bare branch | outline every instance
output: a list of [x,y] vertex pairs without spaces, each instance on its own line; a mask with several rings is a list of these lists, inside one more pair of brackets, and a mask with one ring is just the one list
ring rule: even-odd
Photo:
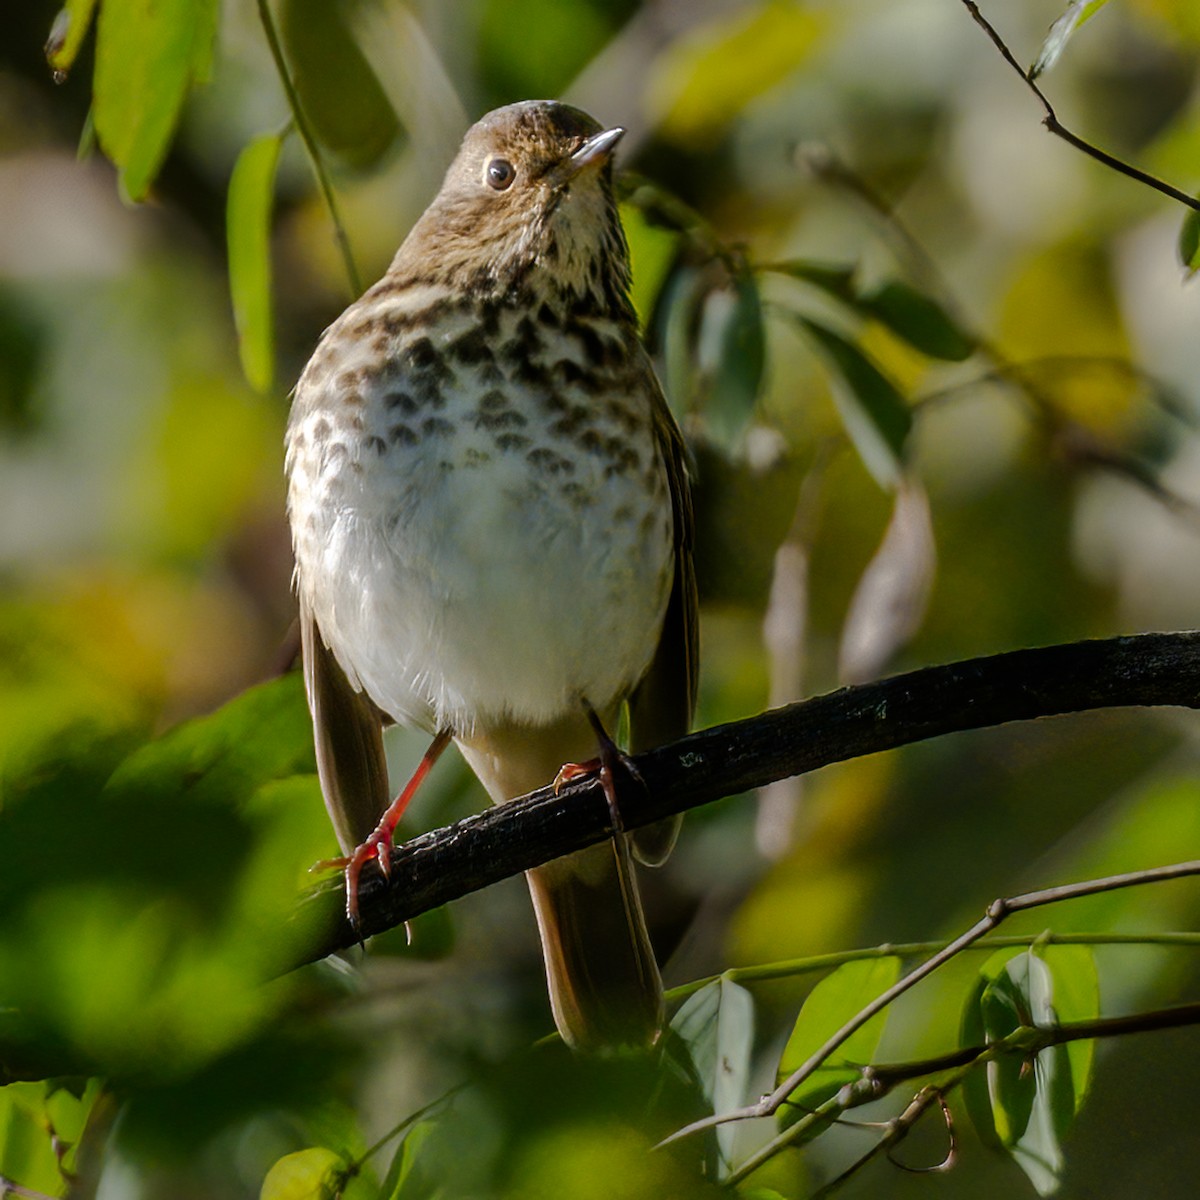
[[1154,189],[1193,210],[1200,211],[1200,200],[1132,165],[1121,160],[1081,138],[1062,125],[1049,101],[1037,84],[1030,72],[1022,68],[995,29],[984,17],[974,0],[961,0],[973,18],[985,32],[1005,61],[1021,78],[1037,98],[1045,113],[1043,123],[1049,131],[1079,150],[1106,166]]

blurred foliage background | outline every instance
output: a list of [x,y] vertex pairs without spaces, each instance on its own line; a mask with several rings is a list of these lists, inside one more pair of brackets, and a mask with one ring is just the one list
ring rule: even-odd
[[[681,1074],[528,1047],[551,1027],[522,881],[467,898],[349,959],[262,983],[306,936],[294,909],[310,863],[335,851],[316,785],[302,689],[283,669],[292,604],[280,458],[288,392],[322,329],[355,294],[328,209],[290,119],[259,5],[101,0],[98,34],[118,42],[131,13],[150,32],[96,64],[94,31],[57,80],[42,51],[56,16],[52,2],[8,6],[0,57],[0,1071],[0,1172],[45,1195],[244,1197],[277,1196],[318,1196],[321,1176],[457,1086],[462,1088],[347,1182],[346,1196],[704,1196],[699,1143],[673,1157],[644,1150],[704,1106]],[[511,100],[558,95],[629,131],[621,153],[639,312],[696,457],[703,629],[702,726],[887,671],[1023,646],[1194,624],[1200,590],[1200,299],[1176,256],[1183,209],[1045,134],[1038,105],[956,0],[520,0],[280,0],[268,11],[334,191],[358,277],[374,280],[432,194],[468,120]],[[956,736],[840,766],[693,814],[671,864],[646,882],[669,987],[724,969],[863,945],[954,936],[997,894],[1200,856],[1196,721],[1185,711],[1117,711]],[[1071,129],[1189,190],[1200,174],[1200,21],[1191,0],[1115,0],[1079,31],[1043,84]],[[1100,1045],[1090,1095],[1067,1142],[1063,1196],[1192,1196],[1200,1161],[1195,1035],[1187,1030]],[[957,1168],[934,1179],[876,1163],[844,1191],[850,1195],[1006,1197],[1033,1193],[1016,1164],[985,1149],[960,1120]],[[1198,889],[1180,882],[1032,913],[1015,931],[1187,929],[1200,907]],[[1101,1012],[1124,1012],[1194,996],[1198,973],[1187,950],[1099,948]],[[977,960],[927,983],[892,1015],[879,1056],[896,1060],[950,1049]],[[811,976],[757,985],[750,1097],[766,1089]],[[748,1183],[803,1196],[865,1147],[851,1128],[779,1157]],[[241,225],[241,349],[230,302],[226,201],[238,156],[266,136],[233,220],[267,220],[272,279]],[[445,762],[423,793],[408,829],[441,825],[484,802],[462,764]],[[991,13],[1020,61],[1032,61],[1060,4],[1010,0]],[[155,33],[193,20],[178,87],[154,92]],[[122,140],[123,103],[161,124],[160,157]],[[900,1155],[911,1166],[938,1162],[946,1135],[935,1120]],[[421,741],[398,731],[388,747],[398,776],[415,764]],[[73,1],[65,36],[83,33],[90,5]],[[735,1153],[766,1139],[762,1128],[739,1131]]]

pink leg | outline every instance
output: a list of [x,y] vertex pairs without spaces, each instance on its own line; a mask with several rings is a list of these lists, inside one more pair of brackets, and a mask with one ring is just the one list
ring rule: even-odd
[[582,763],[566,763],[560,769],[554,781],[554,789],[557,794],[563,785],[578,778],[597,773],[608,805],[613,833],[623,831],[623,823],[618,806],[616,776],[621,770],[641,783],[641,779],[628,756],[623,753],[608,733],[592,706],[585,700],[584,707],[599,744],[599,756]]
[[443,729],[437,733],[407,784],[383,815],[375,829],[354,851],[347,859],[334,861],[327,865],[344,866],[346,875],[346,909],[349,920],[357,928],[359,924],[358,888],[360,875],[365,864],[372,859],[376,859],[384,876],[389,878],[391,866],[389,853],[395,829],[414,795],[451,739],[451,730]]

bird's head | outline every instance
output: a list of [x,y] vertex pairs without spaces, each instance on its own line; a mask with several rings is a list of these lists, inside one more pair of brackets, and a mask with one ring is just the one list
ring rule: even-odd
[[600,303],[625,305],[629,279],[628,254],[613,193],[611,155],[625,130],[604,127],[581,110],[555,101],[526,101],[489,112],[468,131],[438,193],[402,247],[396,264],[409,266],[415,256],[455,288],[493,294],[530,285],[551,283],[564,294],[593,295]]

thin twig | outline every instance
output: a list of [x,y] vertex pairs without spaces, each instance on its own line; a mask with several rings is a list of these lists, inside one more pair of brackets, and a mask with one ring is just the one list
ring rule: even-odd
[[1043,123],[1049,131],[1079,150],[1112,169],[1152,188],[1193,210],[1200,211],[1200,200],[1101,149],[1081,138],[1062,125],[1049,101],[1029,72],[1020,65],[992,25],[983,16],[974,0],[961,1],[992,42],[1005,61],[1021,78],[1037,98],[1045,113]]
[[364,289],[352,252],[346,230],[341,218],[336,196],[314,133],[305,113],[287,65],[278,33],[268,0],[257,0],[260,19],[295,125],[304,145],[333,225],[337,242],[353,295],[358,297]]
[[[672,1003],[680,1001],[709,985],[723,979],[739,983],[759,983],[793,978],[812,973],[829,971],[847,963],[888,957],[909,958],[935,953],[948,945],[945,940],[880,945],[749,966],[728,968],[721,973],[697,979],[670,989],[666,993],[666,1000]],[[1164,946],[1200,948],[1200,932],[1166,932],[1155,934],[1130,934],[1093,932],[1059,933],[1044,931],[1040,934],[986,937],[968,947],[970,951],[992,951],[1000,949],[1029,947],[1035,943],[1042,945],[1127,946]]]
[[[668,1136],[660,1145],[664,1145],[720,1124],[741,1120],[772,1116],[798,1087],[814,1073],[833,1052],[866,1023],[918,983],[986,935],[1014,913],[1046,905],[1135,886],[1200,875],[1200,859],[1048,888],[994,901],[980,920],[940,951],[927,959],[883,992],[846,1023],[773,1091],[754,1104],[693,1122]],[[781,1137],[789,1140],[790,1130]]]

